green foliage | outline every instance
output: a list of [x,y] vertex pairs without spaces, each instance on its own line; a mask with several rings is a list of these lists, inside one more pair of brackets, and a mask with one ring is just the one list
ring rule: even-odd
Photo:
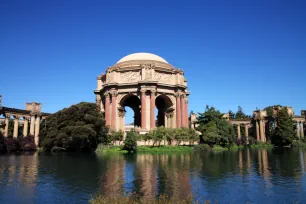
[[113,142],[117,141],[121,141],[123,140],[124,132],[121,130],[117,131],[113,130],[111,131],[109,136],[111,141]]
[[132,153],[136,151],[137,149],[137,133],[134,131],[129,131],[131,132],[127,132],[126,138],[124,142],[124,145],[122,149]]
[[161,142],[164,141],[168,143],[168,145],[171,145],[175,140],[177,143],[177,145],[179,145],[183,142],[187,142],[188,140],[192,145],[194,142],[199,140],[199,136],[197,134],[195,130],[187,128],[166,128],[162,126],[158,127],[153,130],[149,131],[143,138],[145,141],[152,140],[154,141],[154,147],[156,144],[160,147]]
[[45,151],[49,151],[55,146],[63,148],[67,151],[91,151],[96,148],[98,143],[108,144],[110,143],[110,139],[107,134],[108,130],[105,126],[105,122],[102,114],[96,111],[96,105],[93,103],[89,103],[83,102],[64,109],[53,114],[46,119],[42,121],[41,125],[41,129],[40,136],[42,146]]
[[284,107],[280,105],[271,105],[273,106],[269,106],[263,109],[266,110],[267,114],[267,116],[268,116],[272,117],[273,115],[273,107]]
[[199,113],[198,124],[199,122],[199,127],[197,128],[202,134],[202,138],[203,142],[210,145],[211,146],[215,145],[219,145],[223,147],[228,147],[235,142],[235,133],[233,127],[229,122],[222,118],[223,114],[218,110],[217,110],[213,107],[206,106],[206,109],[204,113]]
[[286,107],[283,107],[279,112],[278,118],[276,119],[277,127],[276,127],[273,135],[272,136],[272,143],[279,146],[283,146],[291,144],[293,139],[294,139],[295,133],[294,128],[293,130],[294,123],[291,116],[289,116],[288,112]]
[[251,116],[246,115],[243,110],[241,106],[238,106],[238,109],[235,115],[235,119],[246,119],[250,117]]
[[213,145],[212,150],[216,152],[226,151],[230,150],[228,148],[220,146],[221,145]]
[[200,145],[196,145],[194,148],[195,151],[210,151],[211,149],[211,147],[207,144],[198,144]]
[[137,147],[137,152],[155,153],[161,152],[159,153],[170,152],[188,152],[193,151],[193,147],[189,146],[166,146],[154,147],[144,146],[141,146]]

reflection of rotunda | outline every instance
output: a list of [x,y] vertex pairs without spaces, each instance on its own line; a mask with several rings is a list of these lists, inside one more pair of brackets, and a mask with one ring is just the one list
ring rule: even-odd
[[[103,73],[97,77],[97,89],[95,90],[97,109],[105,114],[106,125],[110,126],[111,129],[119,130],[120,129],[124,130],[125,112],[125,106],[130,107],[134,112],[134,125],[141,127],[141,132],[145,132],[158,126],[162,126],[174,128],[179,127],[188,127],[188,98],[187,83],[182,70],[175,68],[162,58],[156,55],[148,53],[136,53],[125,56],[114,65],[110,67],[106,70],[106,74]],[[155,114],[155,107],[158,111],[157,117]]]

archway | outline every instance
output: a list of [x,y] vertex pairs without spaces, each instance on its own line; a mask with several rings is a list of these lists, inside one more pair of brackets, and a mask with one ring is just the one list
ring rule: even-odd
[[156,126],[173,127],[172,123],[173,113],[174,110],[172,106],[173,106],[173,104],[171,100],[168,96],[161,94],[163,95],[160,95],[156,98],[155,103],[157,110],[157,121]]
[[[124,107],[128,107],[132,109],[134,113],[133,116],[132,123],[134,126],[135,127],[140,127],[141,125],[141,117],[140,108],[141,102],[139,98],[135,95],[131,94],[128,94],[122,98],[120,102],[121,110],[119,110],[119,115],[121,112],[122,119],[123,117],[122,126],[123,129],[126,123],[126,118],[125,114],[126,112],[126,108]],[[131,121],[131,119],[128,120]]]

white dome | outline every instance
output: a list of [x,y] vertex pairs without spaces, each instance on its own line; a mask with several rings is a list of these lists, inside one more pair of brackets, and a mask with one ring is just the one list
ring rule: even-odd
[[166,60],[157,55],[149,53],[134,53],[129,55],[128,55],[120,59],[117,63],[126,62],[124,61],[139,60],[152,60],[161,62],[168,63]]

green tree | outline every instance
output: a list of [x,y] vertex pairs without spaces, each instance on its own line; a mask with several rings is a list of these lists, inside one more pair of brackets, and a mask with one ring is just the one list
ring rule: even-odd
[[235,135],[233,127],[229,122],[222,118],[223,114],[218,110],[217,110],[213,107],[206,106],[206,108],[205,112],[199,114],[198,122],[200,127],[196,128],[202,133],[202,138],[204,142],[212,146],[212,145],[216,144],[224,146],[228,146],[235,142]]
[[131,132],[127,132],[126,138],[124,142],[124,145],[122,149],[125,150],[126,150],[131,153],[135,152],[137,149],[137,133],[134,131],[129,131]]
[[277,126],[272,137],[272,143],[276,145],[283,146],[291,144],[293,139],[295,135],[294,128],[293,129],[294,123],[291,116],[289,116],[288,111],[286,107],[283,107],[279,112],[279,114],[277,118],[276,119]]
[[49,151],[55,146],[64,148],[68,151],[92,151],[96,149],[98,143],[108,144],[110,140],[107,134],[109,130],[105,126],[105,122],[102,114],[96,111],[96,105],[93,103],[89,103],[83,102],[57,112],[47,117],[47,119],[43,120],[41,124],[41,130],[40,135],[41,143],[44,148],[44,150]]

